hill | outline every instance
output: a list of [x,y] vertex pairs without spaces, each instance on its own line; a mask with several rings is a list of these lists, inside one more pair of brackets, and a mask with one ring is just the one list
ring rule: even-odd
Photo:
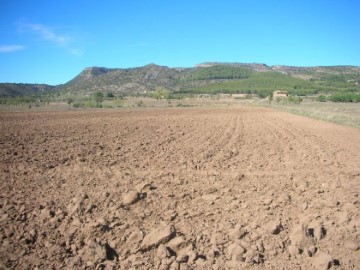
[[91,67],[84,70],[76,77],[58,88],[60,91],[86,94],[90,94],[96,91],[107,92],[111,92],[117,94],[139,93],[154,90],[157,85],[168,89],[177,89],[178,83],[180,79],[184,78],[190,74],[191,69],[183,68],[170,68],[163,66],[159,66],[154,64],[150,64],[143,67],[123,69],[111,69],[99,67]]
[[77,76],[65,84],[54,87],[46,85],[28,84],[0,84],[0,97],[19,96],[37,94],[55,94],[62,95],[70,93],[78,95],[90,95],[95,92],[111,93],[115,95],[142,94],[152,92],[159,87],[176,94],[192,94],[205,93],[209,94],[224,93],[246,93],[264,96],[275,90],[285,90],[295,95],[303,95],[325,93],[360,93],[360,67],[352,66],[328,66],[306,67],[288,66],[280,65],[272,66],[256,63],[229,63],[205,62],[190,68],[172,68],[151,64],[142,67],[119,69],[121,68],[90,67],[85,69]]
[[226,63],[208,62],[199,64],[192,68],[172,68],[151,64],[143,67],[126,69],[111,69],[95,67],[87,68],[72,80],[60,87],[61,91],[85,94],[90,94],[95,91],[110,92],[116,94],[129,94],[144,93],[155,90],[156,87],[161,87],[175,93],[253,93],[264,95],[275,90],[281,89],[297,95],[339,92],[360,92],[360,67],[348,66],[316,67],[270,66],[263,64]]
[[55,90],[55,87],[53,86],[48,85],[44,84],[33,84],[13,83],[0,83],[0,97],[12,97],[23,96],[36,95],[47,94]]

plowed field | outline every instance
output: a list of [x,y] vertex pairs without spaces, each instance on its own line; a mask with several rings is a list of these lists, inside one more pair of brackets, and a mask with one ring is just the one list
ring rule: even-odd
[[92,111],[6,113],[0,113],[0,269],[153,269],[359,269],[360,261],[360,130],[314,120],[268,109],[254,108],[228,109],[181,109],[106,110]]

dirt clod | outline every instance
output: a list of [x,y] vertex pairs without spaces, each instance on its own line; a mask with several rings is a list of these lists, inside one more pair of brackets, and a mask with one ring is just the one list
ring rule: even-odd
[[312,260],[313,267],[319,270],[326,270],[330,268],[333,262],[333,258],[328,254],[323,252],[319,252]]
[[141,247],[143,250],[147,250],[157,246],[161,244],[167,243],[170,239],[174,237],[176,232],[174,227],[169,225],[169,226],[157,228],[148,233],[144,238],[142,242]]
[[139,193],[135,191],[131,191],[125,194],[124,195],[122,199],[123,204],[126,205],[131,205],[139,201],[140,199],[140,193]]

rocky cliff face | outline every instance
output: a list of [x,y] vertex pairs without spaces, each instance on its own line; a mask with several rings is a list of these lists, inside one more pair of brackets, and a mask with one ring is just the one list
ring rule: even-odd
[[86,78],[90,78],[101,75],[105,74],[111,71],[111,69],[109,69],[101,67],[89,67],[85,69],[80,75],[86,77]]

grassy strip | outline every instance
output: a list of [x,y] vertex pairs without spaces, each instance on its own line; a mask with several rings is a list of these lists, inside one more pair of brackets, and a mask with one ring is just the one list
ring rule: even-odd
[[342,125],[360,128],[360,104],[338,103],[329,102],[325,103],[308,103],[293,105],[275,105],[270,107],[298,115],[309,117],[314,119],[327,121]]

